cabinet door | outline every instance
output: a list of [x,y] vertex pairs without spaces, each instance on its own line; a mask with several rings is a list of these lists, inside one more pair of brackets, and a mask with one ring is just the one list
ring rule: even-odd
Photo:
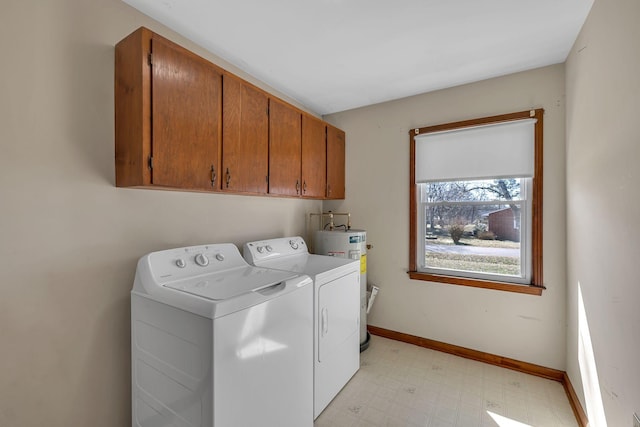
[[302,190],[301,175],[301,114],[291,107],[276,100],[270,98],[269,113],[270,132],[269,149],[269,193],[273,194],[293,196],[300,195]]
[[308,115],[302,115],[302,157],[301,166],[302,176],[302,194],[304,197],[317,198],[324,198],[326,186],[326,125],[320,120]]
[[326,197],[329,199],[345,199],[345,133],[341,130],[328,125],[327,128],[327,182]]
[[151,41],[151,75],[152,165],[151,180],[153,185],[181,188],[205,190],[218,189],[221,130],[221,74],[209,63],[163,39],[154,37]]
[[268,189],[268,139],[269,133],[268,110],[268,96],[239,79],[226,74],[223,78],[223,118],[222,187],[224,191],[236,192],[267,193]]

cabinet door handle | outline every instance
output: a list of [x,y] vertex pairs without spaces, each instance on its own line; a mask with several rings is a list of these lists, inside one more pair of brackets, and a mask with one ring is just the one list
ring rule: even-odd
[[303,187],[302,185],[303,190],[303,194],[306,194],[307,184],[306,186],[306,181],[307,180],[303,181]]
[[231,179],[231,175],[229,169],[230,168],[227,168],[226,173],[226,188],[229,188],[230,181]]
[[331,185],[329,184],[327,186],[328,190],[328,194],[330,197],[331,193]]
[[215,183],[217,176],[214,165],[211,165],[211,183],[212,187],[215,187]]
[[299,194],[300,192],[300,187],[299,180],[297,180],[296,183],[296,194]]

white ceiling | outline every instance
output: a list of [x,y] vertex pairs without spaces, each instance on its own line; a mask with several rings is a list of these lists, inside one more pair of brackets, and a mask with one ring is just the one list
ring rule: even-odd
[[265,83],[293,98],[316,113],[327,114],[553,64],[564,62],[591,7],[594,0],[269,0],[123,0],[129,4]]

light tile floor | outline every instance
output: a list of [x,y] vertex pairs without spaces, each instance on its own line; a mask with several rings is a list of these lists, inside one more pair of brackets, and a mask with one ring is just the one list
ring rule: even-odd
[[318,418],[315,422],[314,427],[386,426],[401,427],[553,427],[578,426],[562,385],[557,382],[432,350],[372,335],[369,348],[361,354],[361,368]]

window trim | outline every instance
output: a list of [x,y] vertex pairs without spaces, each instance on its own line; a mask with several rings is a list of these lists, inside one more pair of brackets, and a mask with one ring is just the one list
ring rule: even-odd
[[[410,181],[409,185],[410,201],[409,277],[413,279],[433,282],[482,288],[537,295],[541,295],[544,288],[543,281],[542,224],[543,186],[543,124],[544,108],[511,113],[418,128],[409,130],[410,142]],[[537,121],[534,126],[534,171],[531,206],[532,212],[531,225],[532,229],[531,242],[531,282],[527,285],[512,283],[433,274],[417,271],[417,246],[418,216],[417,190],[415,180],[415,137],[422,134],[464,128],[481,125],[519,120],[534,117]]]

